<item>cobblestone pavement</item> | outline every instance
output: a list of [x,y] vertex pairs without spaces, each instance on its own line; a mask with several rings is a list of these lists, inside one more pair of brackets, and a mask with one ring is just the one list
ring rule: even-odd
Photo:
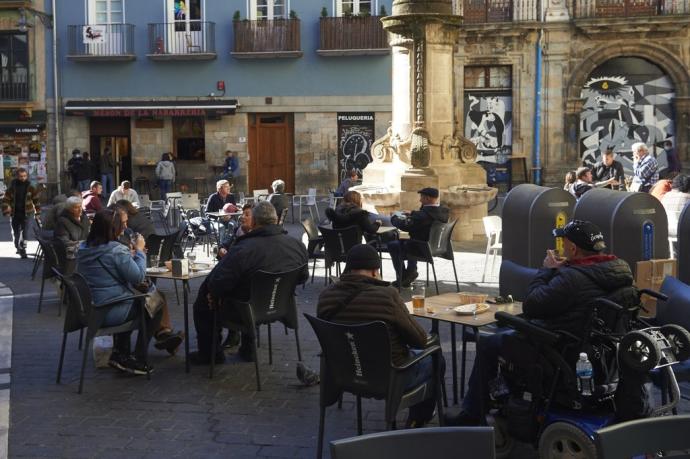
[[[295,377],[296,350],[293,335],[285,336],[279,326],[274,333],[274,364],[269,367],[266,345],[259,350],[263,391],[256,391],[253,364],[239,361],[230,351],[226,364],[218,366],[214,380],[208,380],[208,367],[193,367],[190,375],[184,372],[184,354],[172,357],[151,347],[150,361],[156,369],[149,382],[143,377],[124,376],[109,369],[95,369],[91,360],[87,364],[84,395],[76,394],[81,353],[77,350],[78,332],[68,338],[62,385],[56,385],[55,380],[61,340],[62,317],[58,317],[56,288],[47,282],[42,314],[36,313],[40,280],[30,281],[31,260],[20,260],[14,255],[7,220],[0,223],[0,278],[14,293],[14,310],[9,450],[11,457],[125,457],[130,458],[195,457],[315,457],[318,422],[318,387],[303,388]],[[455,255],[462,288],[496,293],[497,283],[480,284],[484,262],[483,241],[461,245]],[[354,398],[346,397],[341,411],[334,407],[327,410],[326,441],[356,435]],[[299,311],[314,314],[317,297],[323,286],[323,271],[317,268],[316,281],[297,291]],[[309,325],[301,318],[300,335],[305,363],[317,369],[319,345]],[[382,401],[363,401],[365,433],[384,430]],[[163,282],[158,285],[167,292],[175,325],[182,329],[182,307],[176,303],[172,285]],[[454,290],[452,270],[449,263],[441,260],[437,269],[443,292]],[[529,445],[516,450],[516,458],[530,458],[536,456]],[[442,347],[450,350],[449,328],[441,326]],[[393,270],[389,260],[384,262],[384,277],[390,279]],[[200,281],[191,283],[193,301]],[[298,235],[302,231],[290,224],[290,232]],[[475,354],[470,348],[468,370]],[[450,394],[449,371],[446,383]],[[33,242],[28,253],[33,253],[35,246]],[[191,348],[197,344],[192,335]]]

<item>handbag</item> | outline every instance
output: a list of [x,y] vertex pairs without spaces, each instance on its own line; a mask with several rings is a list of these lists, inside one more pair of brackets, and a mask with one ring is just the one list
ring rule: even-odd
[[[123,286],[133,294],[143,293],[147,293],[145,300],[145,308],[150,318],[154,318],[158,311],[162,308],[166,301],[162,293],[155,288],[155,286],[149,286],[147,282],[143,282],[135,287],[138,292],[131,288],[128,283],[124,282],[118,277],[113,274],[102,262],[99,258],[97,261],[106,272],[116,281]],[[148,286],[145,290],[140,290],[145,284]]]

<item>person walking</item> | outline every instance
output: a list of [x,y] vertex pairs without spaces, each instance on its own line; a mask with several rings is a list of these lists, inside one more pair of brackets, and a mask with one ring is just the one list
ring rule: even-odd
[[89,190],[93,170],[91,162],[89,158],[88,152],[83,152],[80,160],[77,165],[76,172],[76,177],[78,189],[83,192]]
[[11,224],[13,240],[16,252],[22,258],[27,258],[26,247],[26,235],[28,227],[28,218],[40,214],[39,191],[29,182],[27,169],[22,168],[18,168],[16,172],[16,177],[11,183],[5,193],[2,203],[2,214],[11,218]]
[[104,191],[107,195],[113,192],[114,186],[114,168],[115,166],[113,158],[110,147],[106,147],[103,152],[100,159],[100,164],[101,182],[103,186]]
[[[72,158],[68,161],[67,166],[67,171],[71,179],[71,189],[78,189],[77,172],[81,166],[82,158],[80,150],[75,148],[72,152]],[[78,191],[83,191],[82,189]]]
[[236,178],[239,174],[239,161],[237,157],[237,153],[228,149],[226,152],[226,158],[224,162],[223,171],[223,178],[229,180]]
[[166,200],[167,196],[167,193],[171,191],[173,182],[175,178],[176,172],[174,164],[171,159],[170,153],[164,153],[157,165],[155,170],[155,174],[158,180],[158,183],[162,200]]

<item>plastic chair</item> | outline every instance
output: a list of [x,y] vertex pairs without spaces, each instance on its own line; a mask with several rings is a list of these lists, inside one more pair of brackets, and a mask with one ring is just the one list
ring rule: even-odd
[[[392,363],[390,338],[387,325],[381,321],[358,324],[337,324],[304,314],[314,330],[322,349],[320,372],[321,385],[320,396],[320,412],[317,457],[322,458],[325,417],[325,409],[339,401],[345,391],[356,395],[357,419],[357,434],[362,435],[362,421],[361,398],[385,399],[385,422],[388,427],[394,429],[397,412],[431,398],[436,399],[439,422],[443,424],[443,408],[441,393],[440,363],[441,349],[438,345],[431,345],[399,367]],[[430,378],[411,388],[409,384],[416,375],[417,365],[427,356],[433,356],[433,373]]]
[[[86,341],[83,351],[78,391],[80,395],[83,390],[84,371],[88,354],[91,348],[91,342],[97,336],[111,335],[136,330],[141,334],[146,334],[146,323],[144,301],[135,301],[133,307],[138,307],[137,316],[133,319],[116,326],[102,327],[105,317],[109,311],[124,301],[136,300],[145,298],[148,294],[140,294],[123,297],[98,305],[94,305],[89,287],[85,279],[78,272],[68,276],[58,274],[67,292],[67,310],[63,330],[63,337],[58,368],[56,384],[60,383],[64,359],[67,336],[70,332],[78,331],[87,328]],[[150,380],[150,375],[147,371],[147,376]]]
[[[241,324],[222,320],[218,315],[218,308],[214,309],[212,349],[214,353],[218,346],[218,326],[235,329],[240,328],[242,333],[252,337],[252,343],[255,366],[257,390],[261,391],[261,382],[258,359],[257,345],[259,326],[264,324],[268,325],[268,338],[269,364],[272,365],[272,346],[271,323],[279,321],[283,323],[285,327],[294,330],[297,350],[298,361],[302,361],[299,339],[297,313],[297,308],[295,300],[295,290],[306,264],[291,271],[273,273],[262,271],[258,271],[251,276],[250,299],[248,303],[240,302],[232,302],[227,306],[239,308],[243,319]],[[209,378],[213,378],[215,359],[211,358]]]
[[488,216],[483,218],[483,224],[487,240],[484,269],[482,278],[482,282],[485,282],[488,264],[489,256],[492,253],[491,272],[493,274],[496,259],[498,252],[502,250],[501,234],[502,230],[502,220],[500,216]]
[[522,301],[526,298],[528,286],[538,273],[538,269],[534,268],[525,267],[509,260],[504,259],[501,263],[499,275],[499,295],[505,297],[511,295],[515,301]]
[[[50,241],[42,238],[37,238],[44,257],[38,306],[37,312],[41,313],[45,281],[56,276],[56,273],[62,273],[61,266],[53,245]],[[60,316],[62,307],[63,300],[62,297],[59,301],[58,310],[58,316]]]
[[460,291],[456,267],[454,261],[454,255],[451,238],[457,219],[446,223],[434,222],[431,227],[428,241],[410,240],[405,243],[405,258],[420,261],[427,263],[427,273],[426,280],[428,286],[429,280],[429,264],[431,264],[435,284],[436,294],[439,294],[438,282],[435,270],[434,259],[436,257],[452,261],[456,285],[456,291]]
[[362,243],[362,234],[359,226],[351,226],[345,228],[335,229],[323,227],[318,228],[323,237],[325,250],[325,282],[326,284],[331,273],[331,264],[336,263],[336,275],[340,277],[340,263],[345,262],[348,251],[354,246]]
[[617,459],[643,455],[647,453],[653,454],[659,451],[680,451],[690,449],[690,415],[680,415],[649,418],[630,421],[617,424],[598,430],[595,434],[595,440],[599,459]]
[[[293,208],[296,203],[299,207],[299,217],[301,220],[302,214],[302,205],[306,206],[309,210],[312,220],[319,222],[321,221],[316,198],[316,188],[308,188],[308,194],[304,195],[293,195]],[[316,219],[314,219],[314,215],[312,211],[312,207],[314,208],[316,215]],[[294,221],[294,214],[293,216],[293,223]]]
[[182,209],[187,210],[194,210],[198,211],[201,207],[201,205],[198,193],[184,193],[181,197],[180,205]]
[[289,209],[286,207],[281,212],[278,219],[278,225],[281,225],[279,226],[284,227],[284,225],[288,212]]
[[472,459],[476,458],[489,459],[495,459],[494,430],[490,427],[434,427],[428,428],[376,433],[334,441],[330,443],[332,459],[378,459],[385,458],[408,459],[418,459],[427,457],[435,459],[456,459],[463,458]]
[[267,189],[256,189],[258,190],[253,190],[253,196],[254,202],[258,202],[267,198],[269,194],[269,190]]
[[311,279],[311,283],[313,283],[315,270],[316,260],[325,258],[325,253],[323,249],[324,245],[324,238],[319,233],[319,231],[316,225],[312,219],[306,219],[301,223],[308,237],[308,243],[307,247],[308,259],[312,259],[313,263]]

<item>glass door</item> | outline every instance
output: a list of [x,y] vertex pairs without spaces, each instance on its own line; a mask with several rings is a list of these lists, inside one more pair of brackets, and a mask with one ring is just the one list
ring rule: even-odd
[[252,0],[251,2],[250,19],[255,20],[269,20],[286,18],[287,16],[286,0]]
[[125,36],[123,28],[124,20],[124,0],[89,0],[88,17],[88,23],[82,31],[84,43],[89,54],[96,55],[114,55],[123,54],[125,48],[124,43]]
[[106,148],[109,148],[112,154],[115,165],[114,179],[116,188],[123,180],[127,180],[131,182],[132,178],[131,169],[131,157],[129,149],[130,139],[124,136],[93,136],[91,144],[92,153],[98,151],[102,155]]
[[175,54],[189,54],[195,52],[200,52],[205,49],[204,27],[202,27],[203,7],[203,0],[167,0],[168,27],[167,52]]
[[362,14],[374,14],[372,8],[374,0],[337,0],[336,5],[336,16],[356,16]]

